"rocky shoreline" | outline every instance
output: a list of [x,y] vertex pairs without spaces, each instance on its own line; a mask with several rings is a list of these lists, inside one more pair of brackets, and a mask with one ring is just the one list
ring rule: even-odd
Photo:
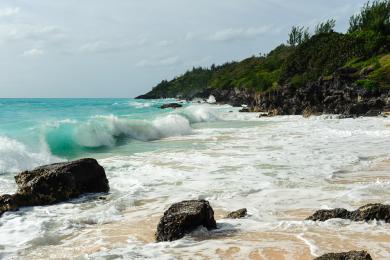
[[[0,216],[7,211],[17,211],[20,207],[33,206],[48,205],[65,201],[90,193],[105,193],[109,191],[109,185],[103,167],[99,165],[95,159],[88,158],[70,162],[52,164],[39,167],[31,171],[26,171],[14,176],[19,189],[12,195],[7,194],[0,196]],[[173,204],[166,210],[158,223],[155,236],[156,242],[168,242],[180,239],[189,234],[198,227],[202,226],[211,231],[218,228],[218,224],[214,218],[214,211],[209,201],[204,200],[189,200]],[[306,218],[306,221],[325,221],[332,218],[348,219],[352,221],[356,221],[365,222],[374,220],[390,223],[390,205],[376,204],[369,204],[359,208],[354,211],[349,211],[345,209],[320,210],[315,212],[312,216]],[[326,259],[350,259],[363,260],[372,259],[370,255],[365,251],[349,251],[351,252],[333,253],[329,253],[314,259],[328,260]],[[227,213],[226,218],[236,219],[248,217],[246,208]]]
[[319,114],[339,114],[343,117],[377,116],[384,112],[390,111],[390,88],[367,89],[355,84],[357,70],[352,68],[343,68],[335,72],[332,76],[320,78],[318,81],[308,83],[299,88],[295,88],[289,85],[282,86],[274,90],[270,90],[264,93],[260,93],[252,90],[232,88],[222,89],[208,89],[196,95],[196,98],[206,99],[210,96],[214,96],[218,103],[228,104],[237,107],[244,105],[248,107],[244,112],[263,112],[272,115],[302,115],[307,116]]

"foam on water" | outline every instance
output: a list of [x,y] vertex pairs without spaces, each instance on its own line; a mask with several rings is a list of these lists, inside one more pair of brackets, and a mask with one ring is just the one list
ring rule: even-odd
[[[80,259],[101,259],[118,257],[148,259],[172,259],[194,257],[227,258],[246,259],[250,255],[271,259],[267,254],[271,250],[276,256],[282,252],[291,259],[300,255],[304,259],[331,251],[339,251],[349,249],[369,249],[373,256],[379,259],[388,257],[389,240],[385,238],[390,225],[381,222],[355,223],[345,220],[331,220],[321,223],[303,220],[313,211],[322,208],[344,207],[351,210],[370,202],[390,203],[388,166],[376,167],[378,163],[389,158],[389,118],[363,118],[352,120],[329,119],[325,116],[306,119],[296,116],[257,119],[255,114],[236,113],[236,109],[224,106],[195,105],[181,110],[166,112],[155,117],[146,119],[112,115],[90,117],[82,123],[62,122],[57,126],[79,129],[77,144],[91,147],[103,144],[109,146],[116,145],[120,136],[144,140],[155,140],[156,148],[147,152],[131,153],[120,152],[101,157],[98,162],[103,165],[109,178],[111,190],[104,200],[97,199],[100,195],[45,207],[28,208],[18,212],[6,213],[0,220],[0,244],[4,258],[18,257],[24,259],[80,257]],[[153,234],[159,218],[171,203],[189,199],[208,199],[217,214],[219,229],[214,231],[198,229],[193,234],[173,243],[153,243]],[[250,215],[245,219],[234,220],[222,219],[226,212],[245,207]],[[62,133],[56,133],[57,138],[70,130],[64,128]]]
[[48,152],[44,145],[40,151],[34,152],[30,150],[23,144],[13,139],[4,136],[0,136],[0,173],[11,172],[16,172],[24,170],[33,168],[37,166],[54,162],[61,160],[53,156]]

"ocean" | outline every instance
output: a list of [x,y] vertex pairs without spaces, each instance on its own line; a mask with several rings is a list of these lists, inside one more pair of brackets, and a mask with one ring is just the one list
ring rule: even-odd
[[[376,260],[390,258],[390,244],[389,225],[378,221],[358,223],[337,219],[321,223],[303,220],[316,210],[339,207],[351,210],[368,203],[390,203],[390,119],[382,117],[347,119],[339,119],[335,116],[327,115],[304,118],[300,116],[284,116],[261,118],[255,113],[239,113],[238,109],[225,105],[200,104],[183,101],[183,108],[162,110],[160,106],[172,100],[98,99],[0,99],[0,190],[2,194],[15,192],[16,186],[13,177],[18,172],[46,164],[92,156],[105,168],[111,189],[109,194],[90,195],[56,205],[24,208],[16,212],[7,212],[0,219],[0,259],[7,259],[220,259],[308,259],[329,252],[367,249]],[[154,234],[158,222],[164,211],[173,203],[190,199],[206,199],[214,207],[218,230],[208,231],[200,228],[185,238],[171,243],[154,243]],[[234,220],[223,218],[228,212],[244,207],[248,209],[248,218]]]

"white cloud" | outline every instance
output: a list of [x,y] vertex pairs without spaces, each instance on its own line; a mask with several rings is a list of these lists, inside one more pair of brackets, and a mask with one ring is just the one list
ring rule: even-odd
[[61,27],[53,26],[42,26],[27,24],[9,24],[7,25],[0,25],[0,38],[3,40],[12,41],[16,41],[20,40],[25,41],[25,40],[40,41],[57,40],[65,38],[65,34]]
[[15,15],[19,14],[20,10],[20,8],[18,7],[7,7],[5,8],[1,8],[0,11],[0,18],[7,17],[15,16]]
[[264,34],[269,33],[274,29],[272,26],[268,25],[265,26],[244,28],[230,28],[218,31],[211,35],[210,38],[213,41],[231,41],[245,39],[252,39]]
[[24,52],[23,52],[22,56],[29,57],[35,57],[40,56],[44,54],[44,51],[42,49],[34,48],[29,50],[28,50]]
[[135,65],[138,67],[151,67],[168,66],[172,66],[177,65],[181,62],[179,57],[177,56],[170,56],[172,57],[167,57],[151,59],[144,59],[140,61]]

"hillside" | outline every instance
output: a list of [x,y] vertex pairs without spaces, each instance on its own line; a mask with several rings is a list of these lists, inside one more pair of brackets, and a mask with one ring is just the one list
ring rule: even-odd
[[161,98],[174,97],[190,99],[199,96],[203,97],[208,94],[224,90],[231,95],[234,88],[234,93],[245,91],[254,97],[268,92],[288,88],[299,89],[323,79],[330,78],[339,71],[350,71],[347,84],[352,87],[385,91],[390,88],[390,0],[368,2],[362,9],[360,13],[351,17],[349,30],[345,33],[334,32],[335,20],[329,20],[316,26],[313,34],[309,34],[309,28],[301,27],[292,27],[287,44],[282,44],[265,56],[254,56],[241,61],[228,63],[218,66],[213,65],[209,68],[195,68],[170,81],[164,80],[145,95],[140,96],[137,98]]

